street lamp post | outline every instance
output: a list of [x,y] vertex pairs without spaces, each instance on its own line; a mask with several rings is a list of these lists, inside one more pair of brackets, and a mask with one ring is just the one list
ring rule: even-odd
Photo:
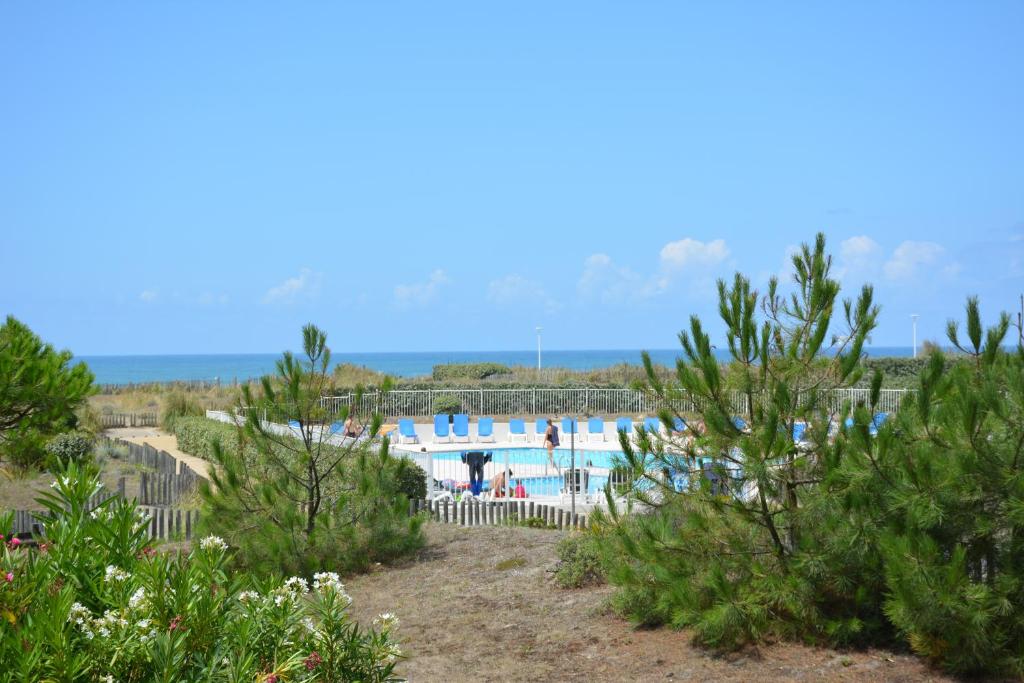
[[916,333],[917,325],[917,321],[919,317],[919,314],[911,314],[912,322],[913,358],[917,359],[917,337]]
[[542,329],[541,325],[536,327],[537,339],[537,369],[540,370],[542,365],[541,360],[541,333]]

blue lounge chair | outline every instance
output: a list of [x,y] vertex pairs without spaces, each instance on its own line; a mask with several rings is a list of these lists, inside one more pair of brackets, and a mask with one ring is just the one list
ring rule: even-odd
[[646,431],[656,435],[660,433],[662,424],[659,418],[655,417],[646,417],[643,422],[643,426]]
[[847,429],[848,428],[852,427],[854,424],[854,419],[851,415],[851,417],[847,417],[844,421],[844,425]]
[[512,418],[509,423],[509,436],[508,440],[511,442],[516,438],[521,436],[525,442],[528,438],[525,428],[525,420],[518,418]]
[[433,440],[435,444],[441,440],[450,442],[451,438],[449,430],[449,414],[440,414],[434,416],[434,431]]
[[881,412],[874,414],[871,425],[869,429],[871,435],[877,435],[879,428],[887,421],[888,414],[884,412]]
[[732,423],[739,431],[743,432],[748,430],[748,425],[746,421],[742,418],[735,415],[732,419]]
[[673,417],[673,433],[680,433],[686,431],[687,426],[684,420],[678,417]]
[[398,423],[398,431],[399,443],[407,442],[410,443],[419,443],[419,438],[416,432],[414,422],[412,419],[405,418],[407,419],[400,419]]
[[[493,417],[480,417],[478,423],[478,440],[482,442],[487,441],[494,442],[495,440],[493,433]],[[511,433],[511,424],[510,426],[510,435]]]
[[633,423],[631,419],[627,417],[621,417],[616,420],[616,432],[625,432],[628,436],[628,434],[632,434],[633,428]]
[[339,421],[335,421],[330,425],[329,430],[329,435],[333,435],[342,431],[344,427],[343,423]]
[[293,429],[297,430],[301,430],[301,426],[298,420],[290,419],[288,421],[288,426]]
[[542,443],[544,442],[547,426],[547,418],[538,418],[535,422],[535,430],[534,437],[537,442]]
[[455,414],[453,418],[452,428],[455,441],[462,440],[468,443],[469,439],[469,416],[466,414]]
[[807,429],[807,424],[803,422],[794,423],[792,436],[794,442],[798,443],[802,442],[805,433]]
[[574,418],[563,418],[561,422],[561,430],[563,439],[567,437],[571,434],[579,434],[578,427],[578,421]]
[[588,420],[587,427],[588,427],[587,438],[587,442],[591,441],[598,436],[600,441],[605,441],[604,426],[604,421],[600,418],[593,417]]

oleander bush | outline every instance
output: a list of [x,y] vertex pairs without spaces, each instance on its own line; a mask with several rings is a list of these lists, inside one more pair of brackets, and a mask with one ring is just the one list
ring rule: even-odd
[[[336,573],[326,572],[281,581],[230,570],[232,554],[223,540],[212,536],[199,541],[188,553],[159,552],[151,546],[146,533],[147,521],[132,503],[115,498],[89,511],[86,500],[101,487],[96,473],[75,463],[59,474],[52,491],[39,501],[48,511],[45,530],[36,547],[6,535],[0,558],[0,681],[77,681],[101,683],[111,681],[394,681],[394,667],[401,654],[394,640],[396,621],[392,615],[382,615],[371,629],[362,628],[348,614],[350,599]],[[10,516],[0,520],[0,529],[10,529]]]

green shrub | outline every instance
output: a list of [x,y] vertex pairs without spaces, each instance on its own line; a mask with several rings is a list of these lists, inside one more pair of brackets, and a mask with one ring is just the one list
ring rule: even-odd
[[426,473],[424,469],[414,462],[405,458],[406,464],[396,474],[396,482],[398,491],[410,500],[421,500],[426,498],[427,492]]
[[[339,681],[343,680],[390,681],[400,653],[393,639],[396,622],[391,615],[381,615],[376,629],[361,628],[348,614],[350,599],[335,573],[293,577],[283,582],[228,570],[231,557],[223,540],[212,536],[199,541],[189,553],[157,553],[148,546],[147,519],[128,500],[112,499],[90,513],[85,504],[99,485],[99,478],[72,463],[41,501],[50,513],[39,550],[10,542],[0,547],[0,586],[0,680],[123,681]],[[9,529],[10,515],[0,521],[0,532]]]
[[179,418],[200,416],[204,415],[204,411],[198,402],[190,395],[182,391],[174,391],[166,396],[160,418],[160,425],[164,430],[173,431],[175,421]]
[[46,449],[46,437],[36,429],[30,428],[21,428],[7,433],[0,443],[0,460],[9,465],[17,474],[24,474],[36,469],[41,469],[45,467],[48,455]]
[[562,588],[577,588],[589,585],[604,583],[605,578],[601,560],[600,538],[596,532],[586,531],[581,533],[574,533],[561,540],[556,548],[559,559],[555,574],[556,581]]
[[463,407],[461,400],[457,396],[450,394],[443,394],[434,399],[433,404],[433,409],[436,414],[446,414],[453,415],[462,412]]
[[435,380],[474,379],[478,380],[500,374],[508,374],[511,368],[502,364],[490,362],[483,362],[479,363],[457,363],[438,365],[433,366],[432,377]]
[[[93,452],[94,444],[93,438],[79,432],[67,432],[56,436],[47,442],[46,449],[52,464],[78,462],[86,461]],[[58,469],[57,466],[50,469]]]

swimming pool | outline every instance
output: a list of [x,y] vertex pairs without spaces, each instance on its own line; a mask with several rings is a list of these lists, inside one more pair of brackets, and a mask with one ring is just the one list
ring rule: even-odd
[[[473,448],[456,451],[435,452],[430,455],[436,460],[461,462],[461,456],[468,450],[481,451],[492,454],[492,463],[499,465],[507,461],[513,469],[517,465],[543,466],[548,464],[548,454],[546,449],[533,447],[488,449],[477,446]],[[623,462],[626,456],[620,451],[603,451],[582,449],[576,448],[575,453],[575,462],[578,467],[586,466],[609,469]],[[571,453],[568,448],[556,448],[553,455],[555,464],[561,468],[570,467]]]

